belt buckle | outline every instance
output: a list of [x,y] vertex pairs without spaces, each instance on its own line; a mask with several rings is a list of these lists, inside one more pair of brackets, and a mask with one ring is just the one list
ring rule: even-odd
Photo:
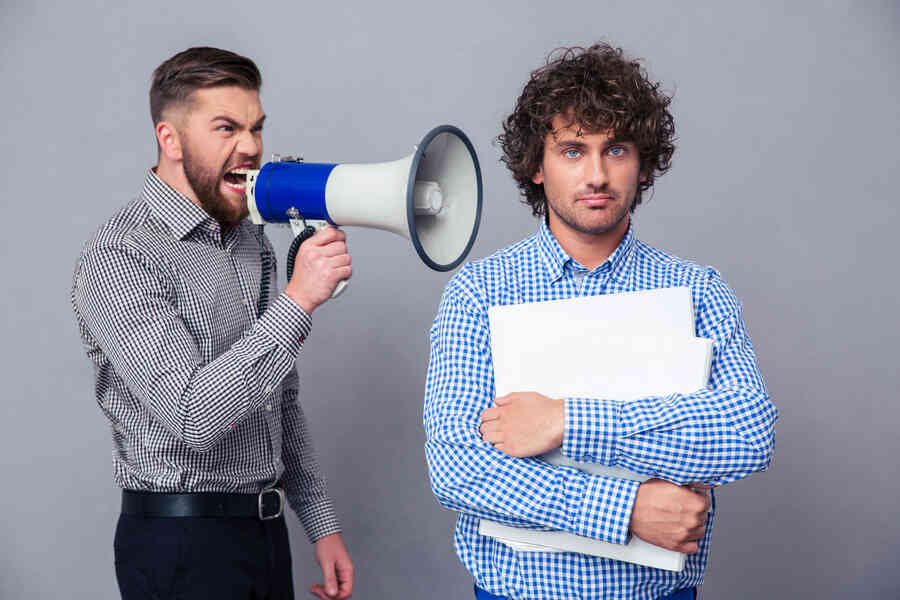
[[[275,519],[282,516],[285,502],[285,495],[282,489],[277,487],[263,490],[258,495],[258,518],[263,521],[268,520]],[[278,509],[274,515],[265,515],[264,510],[264,496],[269,493],[275,493],[279,500]]]

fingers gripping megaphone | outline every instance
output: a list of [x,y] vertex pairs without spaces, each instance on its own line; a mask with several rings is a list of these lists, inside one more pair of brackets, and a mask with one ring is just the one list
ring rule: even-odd
[[[364,164],[307,163],[292,157],[279,158],[247,173],[246,193],[251,222],[257,224],[276,223],[289,224],[296,237],[289,253],[287,278],[290,280],[294,257],[300,245],[317,230],[329,225],[370,227],[392,232],[409,239],[423,262],[431,268],[440,271],[452,270],[462,262],[472,247],[479,227],[483,194],[480,167],[472,144],[462,130],[449,125],[441,125],[428,132],[410,155],[391,162]],[[347,284],[343,280],[332,295],[337,296]]]

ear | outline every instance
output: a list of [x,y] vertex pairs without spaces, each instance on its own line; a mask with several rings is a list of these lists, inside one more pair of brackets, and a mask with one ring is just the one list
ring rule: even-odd
[[179,161],[183,159],[182,146],[179,133],[172,122],[166,121],[160,121],[156,126],[155,131],[161,154],[171,161]]
[[639,176],[639,181],[642,183],[646,182],[647,178],[648,178],[648,174],[646,171],[642,169]]
[[544,179],[543,175],[542,166],[539,166],[537,171],[532,177],[532,182],[537,185],[541,185],[543,183]]

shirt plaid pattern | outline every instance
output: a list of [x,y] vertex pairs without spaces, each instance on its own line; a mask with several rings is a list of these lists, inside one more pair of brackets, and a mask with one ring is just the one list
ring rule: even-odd
[[[95,399],[112,426],[114,479],[121,488],[162,492],[223,492],[256,493],[280,481],[311,542],[341,530],[316,460],[299,400],[299,379],[294,363],[311,328],[310,317],[284,294],[272,295],[276,279],[274,253],[268,240],[247,221],[226,232],[199,207],[167,185],[150,170],[140,196],[119,211],[87,242],[75,270],[71,299],[84,349],[94,366]],[[257,316],[263,263],[269,268],[268,308]]]
[[[455,536],[456,551],[480,588],[515,599],[611,598],[656,599],[676,590],[701,585],[708,554],[714,509],[698,553],[688,557],[684,571],[675,573],[578,553],[520,553],[477,532],[480,518],[514,526],[565,531],[614,543],[625,543],[638,482],[587,474],[571,468],[551,466],[539,460],[510,458],[480,439],[480,413],[493,404],[494,390],[487,311],[489,307],[678,286],[690,286],[696,319],[696,335],[713,340],[714,351],[709,388],[697,393],[645,398],[625,403],[609,399],[565,398],[566,420],[562,452],[571,458],[614,466],[677,483],[724,484],[768,468],[774,449],[774,424],[778,412],[768,397],[741,314],[741,304],[716,271],[661,252],[635,239],[632,227],[613,254],[591,272],[567,255],[543,222],[537,234],[486,258],[466,265],[447,285],[431,331],[431,353],[426,382],[425,408],[426,454],[433,490],[440,504],[459,513]],[[544,332],[534,330],[534,341],[538,345]]]

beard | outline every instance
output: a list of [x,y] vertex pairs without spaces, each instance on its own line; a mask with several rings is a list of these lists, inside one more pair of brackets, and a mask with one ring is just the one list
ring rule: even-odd
[[188,144],[184,144],[182,149],[184,174],[196,195],[201,206],[208,214],[225,228],[230,228],[237,225],[246,215],[246,208],[236,210],[232,204],[225,198],[220,189],[220,183],[225,175],[233,166],[227,164],[217,173],[197,159],[189,148]]

